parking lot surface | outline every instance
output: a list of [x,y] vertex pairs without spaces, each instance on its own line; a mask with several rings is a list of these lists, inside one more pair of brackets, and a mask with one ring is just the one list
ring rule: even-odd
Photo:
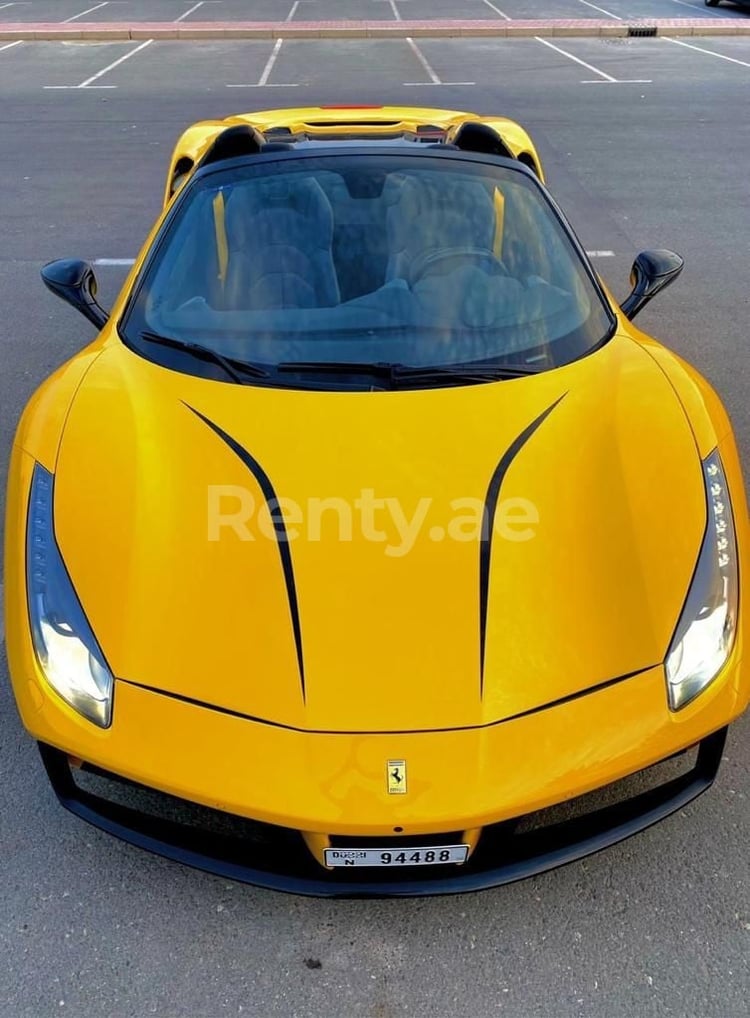
[[[90,326],[42,289],[37,272],[45,261],[69,255],[97,260],[103,302],[111,300],[156,215],[171,148],[182,129],[194,120],[264,107],[335,103],[414,103],[508,115],[523,122],[535,137],[554,192],[615,295],[625,296],[632,257],[644,247],[673,247],[687,258],[684,276],[637,320],[698,366],[717,386],[731,412],[746,464],[750,455],[747,266],[750,262],[747,95],[750,87],[750,39],[708,37],[685,40],[418,40],[421,61],[405,40],[285,41],[276,51],[273,41],[133,44],[22,43],[0,51],[2,215],[0,219],[0,491],[4,490],[12,431],[26,399],[49,372],[93,337]],[[673,818],[602,854],[526,882],[476,895],[416,901],[334,902],[294,898],[237,885],[151,857],[87,827],[56,805],[34,747],[17,720],[0,646],[0,848],[3,860],[0,906],[0,1016],[219,1016],[351,1018],[355,1016],[623,1018],[657,1016],[732,1018],[749,1014],[750,902],[746,848],[750,842],[750,720],[733,727],[715,788]],[[175,0],[128,1],[129,17],[174,15],[192,6]],[[73,15],[87,0],[31,0],[43,17]],[[679,7],[673,0],[602,0],[612,12]],[[518,12],[544,6],[527,0],[505,0],[496,6]],[[547,1],[556,10],[582,6],[574,0]],[[114,2],[85,17],[114,17]],[[247,6],[222,0],[225,18]],[[314,0],[327,11],[343,0]],[[272,17],[286,5],[267,2]],[[402,0],[405,7],[443,7]]]
[[699,0],[604,0],[600,3],[589,0],[436,0],[251,0],[96,0],[16,0],[0,3],[0,22],[56,22],[60,23],[146,21],[323,21],[331,19],[366,20],[484,19],[609,18],[616,20],[635,18],[705,18],[709,24],[717,17],[748,18],[748,11],[728,4],[709,9]]

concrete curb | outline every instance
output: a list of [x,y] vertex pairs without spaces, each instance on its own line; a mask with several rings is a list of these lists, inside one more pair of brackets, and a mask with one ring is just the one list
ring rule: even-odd
[[255,22],[186,22],[54,23],[0,23],[0,44],[17,41],[66,41],[179,40],[246,39],[344,38],[471,37],[521,38],[526,37],[625,37],[654,29],[656,35],[685,36],[718,35],[739,36],[750,35],[750,19],[675,19],[641,19],[618,22],[591,19],[487,20],[383,21]]

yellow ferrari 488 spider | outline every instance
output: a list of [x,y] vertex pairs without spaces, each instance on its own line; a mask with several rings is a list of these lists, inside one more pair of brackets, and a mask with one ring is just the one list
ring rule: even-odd
[[631,296],[617,306],[545,187],[543,166],[527,132],[511,121],[433,109],[339,107],[266,112],[195,125],[180,138],[169,169],[163,212],[110,313],[99,306],[91,265],[70,259],[45,266],[43,282],[95,324],[99,336],[39,388],[20,421],[10,466],[6,538],[6,628],[10,670],[20,712],[62,805],[102,829],[162,855],[251,883],[314,895],[442,894],[500,884],[584,856],[652,824],[706,790],[717,772],[728,725],[749,702],[750,678],[742,669],[749,524],[738,455],[727,414],[705,379],[631,324],[639,309],[680,274],[682,259],[669,251],[645,251],[634,261]]

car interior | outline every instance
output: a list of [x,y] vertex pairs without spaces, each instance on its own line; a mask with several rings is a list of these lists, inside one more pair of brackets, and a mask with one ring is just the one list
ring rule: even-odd
[[360,333],[362,355],[374,356],[378,331],[399,328],[471,332],[505,329],[504,350],[535,346],[572,331],[588,316],[591,304],[583,270],[546,203],[537,196],[528,181],[429,166],[419,159],[412,165],[380,159],[363,167],[352,160],[334,169],[297,169],[247,177],[197,189],[150,277],[145,312],[150,329],[179,334],[196,329],[233,337],[228,352],[236,352],[239,334],[256,336]]

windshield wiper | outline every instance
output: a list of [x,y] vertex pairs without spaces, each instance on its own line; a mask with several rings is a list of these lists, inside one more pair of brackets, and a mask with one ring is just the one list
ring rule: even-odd
[[209,360],[219,365],[232,380],[240,384],[247,384],[246,378],[270,378],[270,373],[259,365],[226,356],[208,347],[188,341],[162,335],[149,331],[143,331],[138,335],[145,341],[184,351],[202,359]]
[[462,364],[436,366],[415,366],[385,362],[314,362],[298,361],[296,362],[283,362],[276,367],[279,372],[299,373],[306,372],[326,374],[349,375],[363,374],[386,380],[395,386],[401,380],[410,381],[453,380],[457,382],[467,381],[479,382],[513,378],[536,374],[543,370],[532,366],[514,365]]
[[428,379],[446,377],[454,377],[458,379],[494,380],[521,377],[540,373],[543,369],[524,365],[462,364],[439,366],[428,366],[424,367],[399,365],[395,364],[393,368],[393,376],[397,379],[401,378],[410,379]]

